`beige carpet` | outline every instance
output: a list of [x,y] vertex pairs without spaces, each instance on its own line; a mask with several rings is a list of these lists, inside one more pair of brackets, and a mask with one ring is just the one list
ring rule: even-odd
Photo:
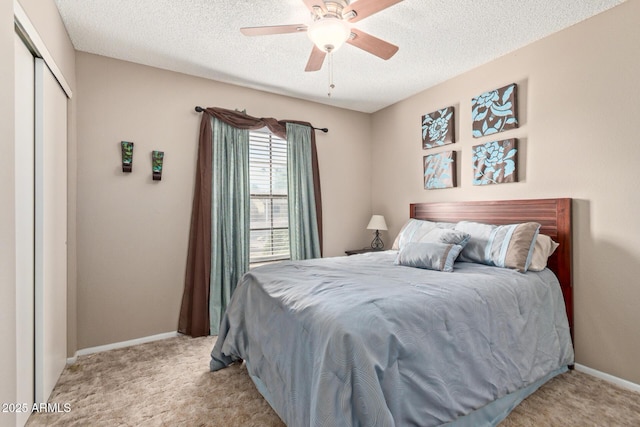
[[[80,357],[75,364],[66,368],[52,394],[50,402],[59,403],[60,412],[48,413],[34,413],[28,421],[27,426],[185,426],[264,427],[284,425],[258,392],[243,366],[238,364],[211,374],[208,369],[209,354],[214,342],[214,337],[196,338],[178,337],[156,342]],[[517,407],[500,426],[640,426],[640,394],[620,388],[580,372],[572,371],[553,379]],[[64,404],[68,404],[69,411],[64,413]]]

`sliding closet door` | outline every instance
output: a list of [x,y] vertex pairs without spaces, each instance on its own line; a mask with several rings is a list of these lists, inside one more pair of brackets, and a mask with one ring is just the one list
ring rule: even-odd
[[35,376],[35,397],[37,402],[46,402],[66,363],[67,337],[67,249],[66,245],[67,231],[67,96],[41,58],[35,58],[35,139],[36,143],[35,184],[35,231],[36,239],[35,262],[35,347],[36,351]]
[[[17,397],[16,402],[25,403],[31,405],[34,401],[34,242],[35,237],[34,226],[34,164],[35,160],[34,139],[34,57],[19,37],[15,34],[15,172],[16,246],[16,330]],[[25,425],[30,412],[16,413],[18,425]]]

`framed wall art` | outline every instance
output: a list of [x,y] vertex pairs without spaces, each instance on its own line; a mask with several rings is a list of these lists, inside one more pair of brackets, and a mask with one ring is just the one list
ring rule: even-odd
[[485,185],[514,182],[518,182],[517,167],[517,139],[506,139],[508,140],[490,142],[472,147],[472,161],[474,172],[473,185]]
[[472,133],[474,137],[480,137],[497,133],[518,127],[516,95],[518,86],[514,83],[504,87],[484,93],[472,99]]
[[424,168],[424,189],[432,189],[451,188],[456,186],[456,151],[444,151],[440,153],[424,156],[423,160]]
[[161,180],[163,167],[164,152],[155,150],[152,153],[152,178],[155,182]]
[[422,117],[422,143],[423,149],[427,149],[454,143],[454,132],[455,128],[454,123],[454,107],[450,106],[423,116]]
[[121,141],[121,146],[122,168],[122,172],[132,172],[132,165],[133,155],[134,143],[126,141]]

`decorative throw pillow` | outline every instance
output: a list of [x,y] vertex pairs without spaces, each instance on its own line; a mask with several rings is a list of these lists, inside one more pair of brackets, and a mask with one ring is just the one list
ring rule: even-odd
[[462,245],[432,242],[427,243],[411,242],[403,246],[398,253],[394,264],[399,265],[447,272],[452,272],[454,263],[463,247]]
[[459,230],[440,228],[435,228],[419,238],[418,243],[439,243],[454,244],[464,246],[468,243],[471,236],[467,233]]
[[454,229],[470,234],[470,238],[460,255],[459,261],[472,262],[514,269],[520,272],[526,272],[530,265],[537,236],[540,228],[540,224],[532,222],[499,226],[466,221],[460,221]]
[[393,244],[392,249],[396,250],[400,249],[401,244],[405,244],[411,241],[412,237],[417,233],[420,235],[426,233],[431,230],[437,227],[435,222],[420,220],[413,219],[409,219],[403,226],[396,238]]
[[542,234],[538,234],[535,244],[531,262],[528,270],[535,271],[543,271],[546,267],[548,258],[552,255],[559,245],[558,243],[552,240],[549,236]]
[[456,244],[460,244],[464,245],[464,238],[468,239],[468,235],[454,230],[455,224],[439,222],[434,222],[425,220],[409,219],[405,224],[396,238],[393,244],[392,249],[398,250],[408,243],[413,242],[436,242]]

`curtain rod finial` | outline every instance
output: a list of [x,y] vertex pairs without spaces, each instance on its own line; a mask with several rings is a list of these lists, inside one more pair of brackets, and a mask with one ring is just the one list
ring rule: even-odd
[[200,112],[199,113],[204,111],[204,109],[202,107],[198,106],[196,106],[195,109],[196,112]]

